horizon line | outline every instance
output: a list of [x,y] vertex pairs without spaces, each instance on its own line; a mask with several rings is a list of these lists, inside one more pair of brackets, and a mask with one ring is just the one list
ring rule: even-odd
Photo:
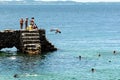
[[[82,4],[87,4],[85,3],[91,4],[95,4],[93,3],[100,4],[98,3],[105,4],[120,4],[120,1],[117,2],[113,1],[107,1],[109,2],[105,1],[101,1],[91,2],[90,1],[86,2],[82,2],[70,1],[30,1],[32,2],[24,1],[0,1],[0,4],[3,5],[23,5],[21,4],[26,5],[36,5],[40,4],[47,5],[63,5],[61,4],[65,5],[69,5]],[[12,2],[13,2],[13,3],[12,4]],[[68,3],[67,4],[67,2],[68,2]]]
[[[98,2],[102,2],[105,3],[103,2],[107,3],[105,2],[109,3],[107,2],[114,3],[119,3],[120,1],[32,1],[29,3],[34,2],[69,2],[82,3],[87,3],[85,2],[89,3],[88,2],[92,3],[96,2],[94,3]],[[15,0],[17,1],[9,0],[7,1],[0,1],[1,2],[28,2],[30,1],[22,0],[17,0],[19,1]]]

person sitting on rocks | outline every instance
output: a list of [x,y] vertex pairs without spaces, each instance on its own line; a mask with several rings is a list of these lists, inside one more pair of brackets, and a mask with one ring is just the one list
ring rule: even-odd
[[33,27],[33,29],[38,29],[37,25],[35,24]]
[[27,30],[33,30],[33,27],[31,23],[27,28]]

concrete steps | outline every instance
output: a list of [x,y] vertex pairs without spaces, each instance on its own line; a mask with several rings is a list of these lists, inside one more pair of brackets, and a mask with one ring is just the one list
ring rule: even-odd
[[26,33],[22,33],[22,36],[39,36],[39,33],[28,33],[24,32]]
[[36,29],[35,31],[21,31],[21,44],[23,48],[22,47],[23,52],[33,54],[31,53],[38,54],[41,52],[41,47],[40,40],[39,33]]

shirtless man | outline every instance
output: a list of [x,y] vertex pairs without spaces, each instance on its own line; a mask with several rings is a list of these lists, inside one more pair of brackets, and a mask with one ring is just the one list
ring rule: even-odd
[[23,25],[24,21],[22,17],[20,20],[20,29],[23,29]]
[[26,18],[25,23],[25,29],[27,29],[28,25],[28,18]]

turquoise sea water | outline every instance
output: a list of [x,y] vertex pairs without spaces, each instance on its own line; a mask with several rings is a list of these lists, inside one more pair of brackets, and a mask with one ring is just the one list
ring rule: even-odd
[[[58,48],[58,50],[54,52],[50,52],[44,55],[30,56],[18,53],[16,53],[16,49],[15,48],[9,49],[3,49],[0,53],[0,80],[120,80],[120,75],[119,77],[120,71],[120,4],[105,4],[101,3],[103,4],[93,4],[71,5],[0,5],[0,26],[1,30],[8,29],[15,29],[13,30],[19,29],[19,19],[28,17],[30,19],[31,17],[35,17],[35,21],[39,28],[43,28],[46,29],[46,35],[48,40]],[[54,32],[50,32],[51,27],[52,28],[58,28],[60,29],[62,33],[60,34],[55,34]],[[95,68],[95,72],[91,72],[91,68]],[[17,78],[12,77],[16,74],[18,74]],[[116,54],[113,54],[114,49],[116,52]],[[80,61],[79,56],[82,56],[81,60]],[[98,54],[102,54],[99,58]]]

